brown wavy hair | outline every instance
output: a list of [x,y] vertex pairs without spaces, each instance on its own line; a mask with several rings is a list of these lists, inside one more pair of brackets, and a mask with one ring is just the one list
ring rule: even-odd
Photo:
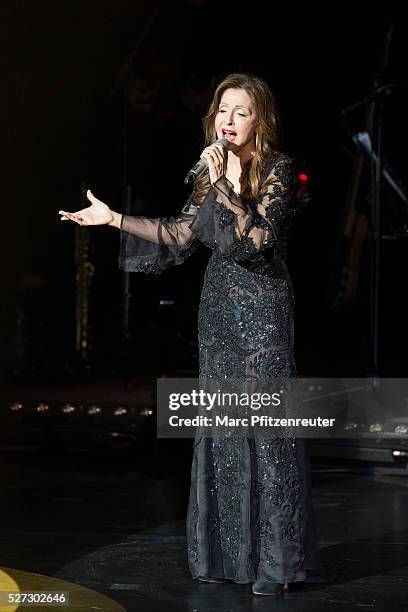
[[[261,169],[266,160],[281,152],[283,141],[283,133],[280,115],[278,109],[276,100],[268,85],[263,79],[249,74],[239,73],[233,73],[224,78],[217,87],[207,113],[203,119],[204,147],[211,145],[217,138],[215,127],[215,119],[223,93],[230,88],[245,90],[251,99],[254,111],[259,122],[256,139],[256,151],[254,157],[244,167],[241,176],[241,196],[252,198],[259,196],[261,180]],[[202,202],[211,185],[208,173],[203,173],[194,181],[194,199],[197,203]]]

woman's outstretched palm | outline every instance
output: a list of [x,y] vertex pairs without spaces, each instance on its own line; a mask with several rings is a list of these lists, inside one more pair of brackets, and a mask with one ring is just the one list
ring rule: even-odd
[[95,225],[101,225],[108,224],[113,220],[113,216],[112,212],[108,206],[94,196],[90,190],[87,190],[87,197],[91,204],[90,206],[74,213],[60,210],[59,212],[62,221],[67,220],[71,220],[82,226]]

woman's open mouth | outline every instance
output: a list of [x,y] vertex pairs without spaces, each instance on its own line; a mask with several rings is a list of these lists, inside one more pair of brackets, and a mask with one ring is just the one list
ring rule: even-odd
[[227,138],[227,140],[233,142],[235,139],[237,135],[237,134],[235,131],[231,130],[224,130],[223,128],[222,133],[222,134],[224,138]]

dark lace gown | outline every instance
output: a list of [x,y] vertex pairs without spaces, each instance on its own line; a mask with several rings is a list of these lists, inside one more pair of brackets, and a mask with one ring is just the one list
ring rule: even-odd
[[[196,205],[191,195],[178,217],[154,219],[126,216],[122,220],[119,265],[124,270],[158,273],[172,265],[181,264],[202,242],[213,251],[206,270],[199,310],[200,379],[224,382],[232,378],[251,383],[279,377],[296,377],[294,354],[294,295],[286,264],[286,248],[291,223],[296,210],[291,159],[284,154],[279,154],[263,165],[261,195],[255,199],[245,199],[238,196],[229,180],[223,176],[211,186],[201,206]],[[227,578],[239,583],[258,581],[281,583],[306,580],[308,570],[319,570],[320,561],[312,506],[309,457],[305,439],[271,438],[212,439],[198,434],[195,439],[187,522],[187,546],[189,567],[194,578]]]

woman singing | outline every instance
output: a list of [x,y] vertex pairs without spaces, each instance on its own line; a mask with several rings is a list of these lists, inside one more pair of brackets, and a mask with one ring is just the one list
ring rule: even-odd
[[[286,248],[291,223],[297,209],[291,158],[282,152],[279,117],[275,100],[267,84],[259,78],[243,74],[231,74],[219,84],[203,122],[206,146],[200,156],[208,162],[208,171],[198,176],[185,206],[177,217],[152,219],[118,214],[87,191],[91,206],[75,213],[60,211],[63,220],[71,220],[83,226],[108,224],[121,230],[119,266],[124,270],[158,273],[172,265],[182,263],[201,243],[213,250],[206,270],[199,308],[199,330],[200,380],[223,381],[232,379],[252,384],[279,377],[296,377],[293,327],[294,297],[286,262]],[[260,595],[280,595],[291,583],[307,580],[309,571],[321,568],[312,508],[309,460],[305,440],[292,438],[261,439],[252,437],[237,439],[197,436],[195,440],[187,521],[188,562],[193,578],[206,582],[252,583],[252,593]],[[228,139],[228,150],[215,140]]]

